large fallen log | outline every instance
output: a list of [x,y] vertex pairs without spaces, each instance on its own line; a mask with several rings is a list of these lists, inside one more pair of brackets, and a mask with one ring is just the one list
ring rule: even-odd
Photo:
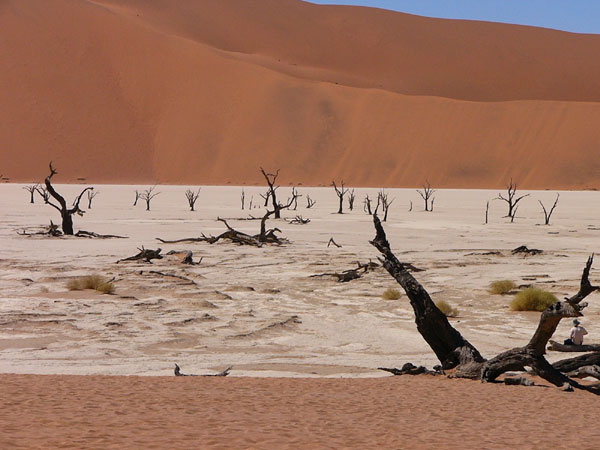
[[553,340],[549,340],[549,344],[547,349],[552,351],[567,352],[581,352],[600,351],[600,344],[573,345],[565,345]]

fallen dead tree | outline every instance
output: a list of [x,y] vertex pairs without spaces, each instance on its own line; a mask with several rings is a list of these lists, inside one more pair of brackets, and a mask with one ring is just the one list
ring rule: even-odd
[[211,376],[224,377],[228,375],[233,367],[234,366],[230,366],[221,372],[220,372],[216,374],[206,374],[202,375],[190,374],[186,374],[182,373],[180,368],[177,363],[176,365],[175,363],[174,375],[177,376]]
[[581,302],[589,295],[600,288],[589,283],[589,274],[593,261],[593,254],[588,260],[583,271],[579,292],[564,301],[558,301],[542,312],[537,329],[528,344],[504,352],[488,360],[450,324],[447,318],[437,307],[425,289],[411,274],[392,252],[384,230],[378,217],[373,215],[376,237],[370,242],[381,252],[383,266],[388,272],[404,289],[414,310],[417,329],[437,356],[443,370],[453,370],[451,376],[475,379],[479,379],[483,382],[495,382],[503,373],[516,371],[525,372],[527,368],[547,381],[566,390],[580,389],[599,394],[598,388],[582,385],[568,376],[568,372],[572,372],[587,366],[598,365],[600,353],[594,353],[592,357],[578,357],[551,364],[544,357],[546,345],[554,333],[561,319],[567,317],[580,317],[587,304]]
[[[43,227],[25,228],[20,231],[16,233],[23,236],[35,236],[58,237],[66,236],[59,228],[58,226],[51,221],[50,226]],[[73,234],[73,237],[106,239],[126,239],[129,237],[120,235],[102,234],[82,230],[80,230]]]
[[310,278],[319,277],[323,277],[330,276],[336,278],[338,282],[348,282],[362,277],[366,273],[374,271],[376,268],[380,267],[378,264],[369,260],[369,263],[362,264],[358,261],[356,262],[357,266],[356,268],[349,269],[342,272],[330,272],[318,274],[311,275]]
[[423,374],[434,375],[444,375],[445,373],[441,367],[442,366],[437,365],[433,367],[433,370],[430,370],[423,366],[416,366],[409,362],[403,365],[401,369],[393,368],[387,368],[381,367],[377,369],[391,373],[394,375],[400,376],[401,375],[419,375]]
[[291,224],[295,224],[304,225],[310,223],[311,220],[308,218],[304,219],[301,215],[297,215],[292,219],[286,219],[287,222]]
[[539,249],[529,249],[527,246],[523,245],[516,248],[511,251],[511,254],[515,255],[518,254],[522,254],[535,256],[535,255],[543,253],[543,251]]
[[567,352],[588,352],[593,351],[600,352],[600,344],[575,345],[565,345],[555,341],[549,339],[549,344],[547,349],[552,351]]
[[142,246],[143,247],[139,248],[138,247],[139,253],[130,257],[125,258],[121,259],[116,262],[117,264],[121,262],[128,261],[141,261],[145,262],[150,263],[152,259],[161,259],[164,257],[160,254],[163,249],[159,248],[155,250],[150,249],[146,249]]
[[270,244],[279,245],[290,242],[287,239],[278,237],[276,233],[281,233],[280,228],[274,228],[268,229],[266,225],[267,220],[273,215],[278,216],[281,210],[289,208],[296,200],[297,196],[296,192],[286,204],[276,203],[274,210],[267,210],[261,219],[259,234],[252,235],[236,230],[230,226],[226,219],[221,218],[217,218],[218,221],[223,222],[228,230],[217,236],[207,236],[203,234],[199,237],[195,238],[187,238],[176,240],[166,240],[159,238],[155,238],[163,243],[178,243],[205,242],[213,244],[221,240],[227,240],[240,245],[248,245],[261,247],[265,244]]

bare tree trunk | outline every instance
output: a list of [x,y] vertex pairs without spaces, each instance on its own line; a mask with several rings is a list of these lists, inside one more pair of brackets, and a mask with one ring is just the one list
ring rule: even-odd
[[280,186],[275,186],[276,181],[278,177],[280,169],[278,169],[274,174],[270,173],[266,173],[262,166],[260,169],[267,182],[269,189],[267,197],[265,199],[265,207],[267,206],[269,195],[272,202],[273,210],[275,214],[274,218],[279,219],[280,217],[280,207],[278,210],[278,203],[276,197],[276,190]]
[[523,195],[519,197],[516,197],[517,185],[511,178],[508,186],[507,187],[507,196],[505,197],[499,193],[497,199],[501,200],[506,202],[508,207],[508,212],[507,217],[511,217],[511,222],[514,221],[514,217],[516,214],[516,207],[519,202],[530,194]]
[[582,389],[597,393],[595,389],[584,386],[569,378],[563,371],[572,371],[600,361],[600,355],[579,357],[552,365],[544,358],[545,348],[562,318],[582,316],[581,312],[587,305],[581,301],[600,287],[590,285],[589,274],[593,261],[593,255],[589,258],[584,268],[578,293],[563,301],[556,302],[545,310],[541,315],[539,324],[529,343],[523,347],[517,347],[502,353],[487,361],[480,354],[448,321],[435,305],[427,292],[395,257],[391,250],[381,223],[376,215],[373,216],[377,236],[371,242],[384,256],[383,266],[398,282],[406,292],[414,311],[417,328],[441,362],[444,369],[457,368],[453,376],[471,378],[479,378],[483,381],[493,382],[501,375],[509,371],[524,371],[528,366],[538,375],[556,386]]
[[37,190],[38,190],[39,186],[40,185],[36,183],[35,185],[31,185],[23,187],[23,189],[27,190],[30,194],[30,203],[33,204],[34,202],[34,195]]
[[66,235],[73,235],[73,224],[72,215],[76,213],[83,215],[84,211],[79,208],[79,204],[84,193],[90,190],[93,190],[93,187],[86,187],[78,196],[74,202],[72,208],[68,208],[65,200],[54,188],[51,183],[51,179],[57,172],[53,167],[51,161],[49,165],[50,173],[45,180],[46,191],[58,202],[60,206],[56,205],[49,200],[49,196],[45,197],[45,202],[60,212],[61,216],[63,233]]
[[344,181],[342,180],[341,184],[341,188],[338,189],[335,180],[332,180],[332,185],[339,199],[339,203],[338,214],[343,214],[343,202],[344,196],[348,191],[349,190],[344,188]]
[[[423,185],[423,190],[416,190],[423,199],[425,204],[425,211],[433,211],[433,206],[434,198],[432,197],[435,192],[431,187],[429,182],[427,181],[426,180],[426,184]],[[431,207],[429,206],[429,202],[431,198]]]
[[477,350],[455,329],[451,326],[446,316],[440,311],[422,286],[396,257],[391,250],[379,218],[374,213],[373,218],[377,236],[371,242],[384,256],[383,266],[404,289],[414,310],[417,329],[432,349],[442,364],[443,369],[451,369],[460,364],[474,363],[482,363],[484,359]]
[[544,214],[544,224],[549,226],[551,217],[558,203],[559,197],[559,193],[557,193],[557,195],[553,205],[548,212],[546,208],[542,202],[538,200],[543,210]]

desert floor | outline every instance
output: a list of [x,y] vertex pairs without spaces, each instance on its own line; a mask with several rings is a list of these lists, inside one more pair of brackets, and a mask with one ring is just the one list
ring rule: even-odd
[[[226,227],[215,218],[225,217],[234,228],[253,234],[258,232],[259,221],[238,219],[262,216],[261,188],[245,186],[246,210],[240,208],[241,187],[202,187],[194,213],[187,208],[184,186],[158,186],[149,212],[142,203],[132,207],[136,186],[96,186],[99,193],[83,217],[75,216],[75,229],[122,235],[128,239],[55,238],[20,235],[59,220],[58,213],[38,198],[33,205],[21,185],[0,184],[2,215],[0,221],[0,374],[59,374],[63,377],[2,375],[3,421],[15,430],[26,422],[43,434],[56,425],[47,402],[55,401],[57,420],[78,430],[74,440],[48,440],[49,445],[93,443],[103,447],[114,442],[97,434],[79,434],[74,413],[95,414],[97,408],[119,414],[120,408],[140,408],[148,414],[148,427],[158,431],[175,422],[162,420],[176,409],[185,417],[179,443],[201,437],[227,447],[228,424],[239,413],[230,444],[252,446],[273,444],[269,433],[252,435],[253,413],[263,404],[264,420],[272,421],[289,411],[281,426],[294,419],[305,432],[331,422],[330,434],[303,435],[282,429],[275,431],[281,443],[326,445],[325,435],[339,446],[371,442],[400,447],[412,444],[396,433],[364,442],[340,425],[359,420],[335,393],[372,402],[363,408],[368,417],[378,416],[378,425],[362,420],[368,437],[395,423],[395,416],[412,401],[423,413],[411,420],[409,410],[400,415],[416,446],[445,445],[443,436],[415,438],[412,429],[434,419],[432,409],[443,403],[436,417],[444,422],[444,434],[481,426],[495,427],[484,405],[498,399],[498,420],[521,436],[517,441],[539,449],[548,425],[560,424],[562,411],[546,409],[543,416],[520,421],[522,411],[534,414],[541,401],[564,399],[567,412],[593,395],[554,393],[554,389],[496,386],[485,389],[472,382],[397,381],[376,368],[399,366],[408,361],[431,366],[438,362],[417,331],[408,299],[384,300],[381,293],[397,284],[381,267],[350,283],[339,283],[332,277],[310,277],[325,272],[339,272],[377,258],[377,252],[367,241],[374,236],[372,221],[361,206],[365,194],[376,198],[376,190],[356,189],[355,211],[337,215],[337,198],[332,188],[300,188],[298,210],[282,212],[288,220],[298,214],[312,221],[305,226],[270,220],[290,242],[281,246],[247,247],[224,242],[161,244],[155,238],[172,239],[220,234]],[[541,225],[543,215],[538,200],[551,205],[556,193],[537,190],[522,200],[514,224],[504,217],[507,207],[499,200],[490,201],[489,224],[484,224],[486,202],[497,196],[498,191],[439,190],[435,195],[435,212],[423,212],[423,202],[414,190],[390,189],[387,194],[394,199],[385,228],[397,257],[425,270],[415,274],[436,300],[445,299],[460,312],[451,322],[487,357],[529,341],[540,313],[512,312],[507,308],[512,296],[491,295],[486,291],[491,281],[503,279],[550,289],[559,297],[576,292],[587,256],[600,248],[598,192],[562,192],[550,226]],[[210,374],[233,365],[231,377],[251,377],[226,383],[212,379],[187,378],[178,385],[169,378],[105,377],[101,375],[172,375],[175,362],[187,373]],[[181,265],[181,253],[148,263],[115,261],[133,255],[142,247],[192,251],[198,266]],[[68,280],[91,273],[114,279],[115,293],[109,296],[92,291],[68,291]],[[598,342],[600,301],[592,295],[583,323],[590,332],[588,342]],[[184,396],[189,382],[204,395],[223,395],[207,403]],[[506,431],[496,427],[490,436],[472,437],[485,447],[505,446],[494,440]],[[544,250],[536,256],[512,255],[510,250],[522,244]],[[208,428],[201,433],[191,431],[194,412],[203,415],[205,406],[212,412],[198,424]],[[57,185],[70,203],[83,186]],[[453,395],[471,395],[462,414]],[[7,432],[2,438],[6,444],[19,444],[19,433]],[[150,390],[165,398],[145,405],[144,394]],[[536,438],[523,438],[528,425],[541,427]],[[556,339],[567,337],[570,323],[561,323]],[[321,411],[315,416],[305,415],[298,402]],[[599,437],[584,429],[583,445]],[[386,377],[378,380],[329,380],[322,378],[363,378]],[[239,399],[251,391],[250,404],[236,406]],[[144,430],[130,445],[147,443]],[[281,187],[277,194],[285,201],[291,188]],[[132,394],[129,406],[121,406],[119,398]],[[37,410],[20,420],[15,411]],[[326,246],[331,236],[343,247]],[[318,202],[307,210],[306,195]],[[597,269],[590,276],[593,283],[600,280]],[[255,377],[289,377],[262,381]],[[550,361],[565,356],[550,352]],[[82,378],[63,375],[97,375]],[[121,431],[128,434],[129,420]]]
[[[135,186],[99,186],[97,196],[83,217],[75,216],[75,228],[99,233],[123,235],[129,239],[49,238],[16,234],[60,220],[56,211],[38,199],[35,204],[28,203],[28,192],[18,185],[1,185],[2,217],[0,224],[1,267],[0,314],[0,373],[139,375],[169,375],[176,361],[185,372],[210,372],[233,364],[233,376],[381,376],[376,367],[412,362],[431,366],[438,362],[414,326],[412,310],[405,296],[396,301],[381,298],[387,288],[400,286],[381,268],[349,283],[339,283],[332,277],[310,277],[318,273],[339,272],[377,258],[378,252],[367,242],[375,235],[371,219],[362,209],[364,194],[376,197],[376,190],[356,189],[355,211],[337,215],[337,197],[332,189],[300,187],[298,211],[285,211],[283,217],[301,216],[312,219],[308,225],[289,224],[284,220],[270,220],[267,225],[279,227],[290,244],[258,248],[225,243],[160,244],[155,238],[172,239],[220,234],[226,227],[216,217],[228,218],[233,228],[257,234],[260,222],[234,219],[262,215],[263,207],[248,210],[248,202],[260,205],[262,188],[245,188],[246,209],[241,211],[240,187],[202,187],[194,213],[186,206],[185,186],[160,186],[148,212],[140,200],[134,209]],[[503,278],[547,288],[560,296],[576,293],[583,266],[589,254],[600,249],[600,214],[594,206],[600,198],[597,192],[562,192],[550,226],[539,225],[544,219],[538,199],[551,204],[555,192],[533,192],[521,202],[514,224],[504,217],[505,202],[491,201],[488,225],[484,225],[486,201],[498,195],[497,191],[437,191],[434,212],[423,212],[423,203],[415,190],[388,190],[393,201],[385,228],[398,258],[426,270],[415,274],[436,300],[444,299],[460,311],[453,324],[487,356],[527,342],[534,330],[540,314],[509,311],[511,297],[487,294],[489,282]],[[139,247],[168,250],[191,250],[199,266],[181,265],[179,256],[169,256],[152,264],[115,261],[133,255]],[[115,279],[115,295],[105,295],[92,291],[68,291],[67,280],[90,273]],[[590,332],[589,340],[598,340],[600,302],[592,297],[583,322]],[[544,250],[537,256],[512,256],[510,250],[521,245]],[[57,187],[70,201],[82,188],[74,185]],[[566,337],[571,324],[563,320],[556,338]],[[277,190],[284,201],[290,193],[288,187]],[[318,203],[306,210],[306,194]],[[326,245],[331,236],[342,248]],[[482,255],[490,251],[500,251],[501,255]],[[156,273],[188,277],[184,280]]]

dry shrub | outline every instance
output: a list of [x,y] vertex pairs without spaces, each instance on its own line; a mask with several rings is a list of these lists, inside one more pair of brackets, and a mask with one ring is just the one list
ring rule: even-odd
[[509,293],[518,287],[517,286],[516,283],[511,280],[498,280],[500,281],[495,281],[491,283],[488,289],[488,293],[495,294],[504,295]]
[[397,289],[392,288],[388,288],[383,292],[382,297],[383,299],[390,300],[396,300],[400,299],[401,295],[401,292]]
[[457,317],[459,312],[458,309],[454,308],[444,300],[440,300],[434,303],[436,304],[436,305],[441,312],[447,317]]
[[557,297],[551,293],[538,288],[526,288],[516,294],[510,305],[511,310],[516,311],[543,311],[552,304],[558,301]]
[[112,294],[114,291],[114,284],[106,280],[105,278],[98,275],[90,275],[71,279],[67,283],[67,288],[70,290],[77,290],[92,289],[105,294]]

